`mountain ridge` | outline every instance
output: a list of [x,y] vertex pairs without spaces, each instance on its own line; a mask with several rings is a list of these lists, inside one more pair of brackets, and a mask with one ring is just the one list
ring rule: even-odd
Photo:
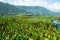
[[7,3],[0,2],[0,16],[9,16],[7,15],[11,16],[18,15],[25,12],[25,10],[20,10],[18,7],[17,9],[15,5],[11,5]]
[[[46,15],[50,16],[48,15],[53,16],[60,16],[60,12],[54,12],[43,7],[37,6],[17,6],[17,8],[25,10],[29,12],[32,12],[34,14],[35,13],[41,15],[45,15],[46,17]],[[55,14],[57,15],[54,15]]]
[[13,16],[18,15],[19,16],[26,15],[39,16],[60,16],[60,12],[53,12],[43,7],[37,6],[21,6],[11,5],[7,3],[0,2],[0,16]]

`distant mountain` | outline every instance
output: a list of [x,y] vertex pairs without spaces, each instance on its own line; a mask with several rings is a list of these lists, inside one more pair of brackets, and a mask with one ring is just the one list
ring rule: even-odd
[[0,2],[0,16],[12,16],[19,15],[17,16],[24,15],[30,15],[35,16],[33,15],[40,16],[42,15],[43,16],[60,16],[60,12],[53,12],[43,7],[37,6],[21,6],[11,5],[7,3]]
[[43,7],[37,6],[16,6],[17,8],[25,10],[28,12],[29,12],[33,15],[38,15],[49,16],[60,16],[60,12],[53,12]]
[[25,10],[21,10],[18,8],[16,8],[16,6],[8,4],[9,3],[4,3],[0,2],[0,16],[8,16],[19,15],[20,13],[20,15],[25,12],[27,12]]

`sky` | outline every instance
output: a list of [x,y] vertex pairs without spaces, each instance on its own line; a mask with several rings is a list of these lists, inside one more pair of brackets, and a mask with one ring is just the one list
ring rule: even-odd
[[0,2],[4,2],[14,5],[27,6],[41,6],[53,11],[59,11],[60,13],[60,0],[0,0]]

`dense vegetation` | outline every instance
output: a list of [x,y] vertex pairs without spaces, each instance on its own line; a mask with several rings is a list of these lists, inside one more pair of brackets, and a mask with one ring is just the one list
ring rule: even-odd
[[[57,31],[56,30],[56,29],[52,22],[50,21],[53,19],[55,19],[60,20],[60,17],[50,17],[36,16],[12,16],[6,17],[2,16],[4,17],[0,17],[0,40],[58,40],[56,39],[60,40],[60,35],[60,31]],[[58,32],[59,35],[57,37],[57,32]]]

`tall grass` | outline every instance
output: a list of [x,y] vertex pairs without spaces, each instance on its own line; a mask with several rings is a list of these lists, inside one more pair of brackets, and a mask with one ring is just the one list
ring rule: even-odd
[[[56,31],[56,29],[52,22],[50,21],[54,19],[60,20],[60,17],[50,17],[36,16],[12,16],[6,17],[2,16],[4,17],[0,17],[0,40],[57,40],[57,36],[56,32],[58,32],[59,35],[60,33],[60,31]],[[60,40],[60,34],[58,37],[58,40]]]

